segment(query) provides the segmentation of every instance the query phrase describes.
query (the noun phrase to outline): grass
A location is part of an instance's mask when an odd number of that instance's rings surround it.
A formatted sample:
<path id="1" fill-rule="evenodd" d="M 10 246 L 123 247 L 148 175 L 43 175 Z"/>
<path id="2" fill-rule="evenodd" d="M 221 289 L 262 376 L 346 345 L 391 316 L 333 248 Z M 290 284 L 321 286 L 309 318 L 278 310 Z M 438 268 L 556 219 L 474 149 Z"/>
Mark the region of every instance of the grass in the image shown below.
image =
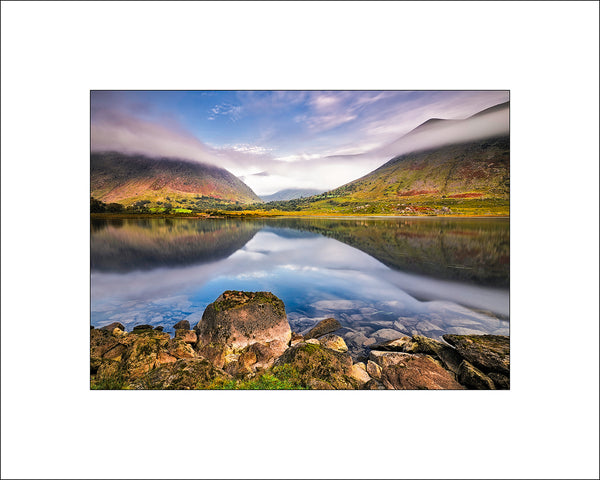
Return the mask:
<path id="1" fill-rule="evenodd" d="M 219 378 L 214 380 L 205 388 L 217 390 L 300 390 L 307 389 L 303 385 L 298 372 L 292 367 L 288 365 L 284 365 L 273 368 L 269 371 L 247 380 L 230 380 Z"/>

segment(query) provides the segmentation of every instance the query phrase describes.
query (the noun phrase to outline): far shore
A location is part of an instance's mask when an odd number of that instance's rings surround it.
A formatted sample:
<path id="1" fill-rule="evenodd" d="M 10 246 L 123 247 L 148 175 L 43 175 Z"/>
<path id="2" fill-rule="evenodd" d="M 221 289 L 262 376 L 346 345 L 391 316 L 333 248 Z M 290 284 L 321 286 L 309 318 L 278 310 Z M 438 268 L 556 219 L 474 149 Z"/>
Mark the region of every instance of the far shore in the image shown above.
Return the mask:
<path id="1" fill-rule="evenodd" d="M 407 219 L 412 218 L 502 218 L 510 219 L 510 215 L 462 215 L 458 214 L 436 215 L 418 215 L 376 214 L 364 215 L 335 213 L 337 214 L 321 213 L 299 214 L 296 212 L 288 214 L 280 212 L 272 214 L 264 213 L 228 213 L 230 212 L 216 215 L 198 213 L 192 214 L 184 214 L 178 213 L 170 214 L 152 213 L 148 214 L 140 213 L 90 213 L 91 219 L 147 219 L 158 218 L 162 219 L 175 218 L 200 219 L 224 219 L 275 218 L 342 218 L 346 219 L 351 218 L 403 218 Z"/>

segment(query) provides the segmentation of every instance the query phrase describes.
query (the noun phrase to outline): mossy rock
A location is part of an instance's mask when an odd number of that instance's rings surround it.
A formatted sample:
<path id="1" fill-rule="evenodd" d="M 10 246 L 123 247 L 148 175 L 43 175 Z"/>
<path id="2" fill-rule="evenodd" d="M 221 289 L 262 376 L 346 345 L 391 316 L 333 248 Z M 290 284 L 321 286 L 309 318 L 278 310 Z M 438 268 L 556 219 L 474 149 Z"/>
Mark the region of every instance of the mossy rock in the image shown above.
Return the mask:
<path id="1" fill-rule="evenodd" d="M 352 360 L 349 355 L 325 348 L 320 345 L 301 343 L 287 349 L 281 357 L 275 362 L 275 366 L 288 365 L 297 371 L 303 386 L 307 387 L 316 386 L 314 380 L 325 382 L 330 385 L 335 389 L 357 389 L 359 386 L 359 382 L 351 376 Z M 324 386 L 320 382 L 319 385 Z"/>
<path id="2" fill-rule="evenodd" d="M 212 365 L 208 360 L 201 358 L 193 359 L 181 359 L 176 362 L 162 365 L 150 371 L 132 383 L 131 387 L 135 389 L 179 390 L 204 389 L 217 379 L 230 380 L 231 378 L 226 372 Z"/>
<path id="3" fill-rule="evenodd" d="M 442 338 L 455 347 L 460 356 L 481 370 L 485 373 L 496 372 L 506 375 L 510 375 L 510 341 L 508 336 L 490 335 L 457 335 L 445 334 Z"/>
<path id="4" fill-rule="evenodd" d="M 283 302 L 270 292 L 254 292 L 226 291 L 205 309 L 202 319 L 194 328 L 198 336 L 198 341 L 197 345 L 199 350 L 207 344 L 220 345 L 231 351 L 239 351 L 256 342 L 268 343 L 274 341 L 279 341 L 287 345 L 291 338 L 291 330 L 286 316 Z"/>

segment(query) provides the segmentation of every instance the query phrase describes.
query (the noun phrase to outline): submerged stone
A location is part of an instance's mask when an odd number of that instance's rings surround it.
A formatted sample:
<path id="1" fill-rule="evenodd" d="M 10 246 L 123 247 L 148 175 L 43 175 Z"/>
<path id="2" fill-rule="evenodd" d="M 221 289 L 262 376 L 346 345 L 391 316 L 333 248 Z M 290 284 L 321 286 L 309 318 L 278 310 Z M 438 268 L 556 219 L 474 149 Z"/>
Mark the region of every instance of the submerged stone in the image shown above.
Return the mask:
<path id="1" fill-rule="evenodd" d="M 327 318 L 319 322 L 304 335 L 304 338 L 307 339 L 316 338 L 336 331 L 342 327 L 339 321 L 333 318 Z"/>

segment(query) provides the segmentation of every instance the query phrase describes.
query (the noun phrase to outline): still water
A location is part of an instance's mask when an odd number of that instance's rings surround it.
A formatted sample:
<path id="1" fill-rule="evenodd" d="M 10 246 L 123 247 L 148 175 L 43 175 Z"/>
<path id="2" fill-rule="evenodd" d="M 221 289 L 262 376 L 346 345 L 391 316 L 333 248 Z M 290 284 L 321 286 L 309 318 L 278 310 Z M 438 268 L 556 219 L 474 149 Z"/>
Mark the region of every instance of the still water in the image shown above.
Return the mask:
<path id="1" fill-rule="evenodd" d="M 96 328 L 118 320 L 129 330 L 138 324 L 163 325 L 168 333 L 179 320 L 186 319 L 193 325 L 200 321 L 205 307 L 226 290 L 270 291 L 282 299 L 293 331 L 303 332 L 323 318 L 336 317 L 344 327 L 341 333 L 355 356 L 362 354 L 370 344 L 417 333 L 438 339 L 445 333 L 509 335 L 509 219 L 402 218 L 281 219 L 242 220 L 220 219 L 140 219 L 92 220 L 91 228 L 91 322 Z"/>

